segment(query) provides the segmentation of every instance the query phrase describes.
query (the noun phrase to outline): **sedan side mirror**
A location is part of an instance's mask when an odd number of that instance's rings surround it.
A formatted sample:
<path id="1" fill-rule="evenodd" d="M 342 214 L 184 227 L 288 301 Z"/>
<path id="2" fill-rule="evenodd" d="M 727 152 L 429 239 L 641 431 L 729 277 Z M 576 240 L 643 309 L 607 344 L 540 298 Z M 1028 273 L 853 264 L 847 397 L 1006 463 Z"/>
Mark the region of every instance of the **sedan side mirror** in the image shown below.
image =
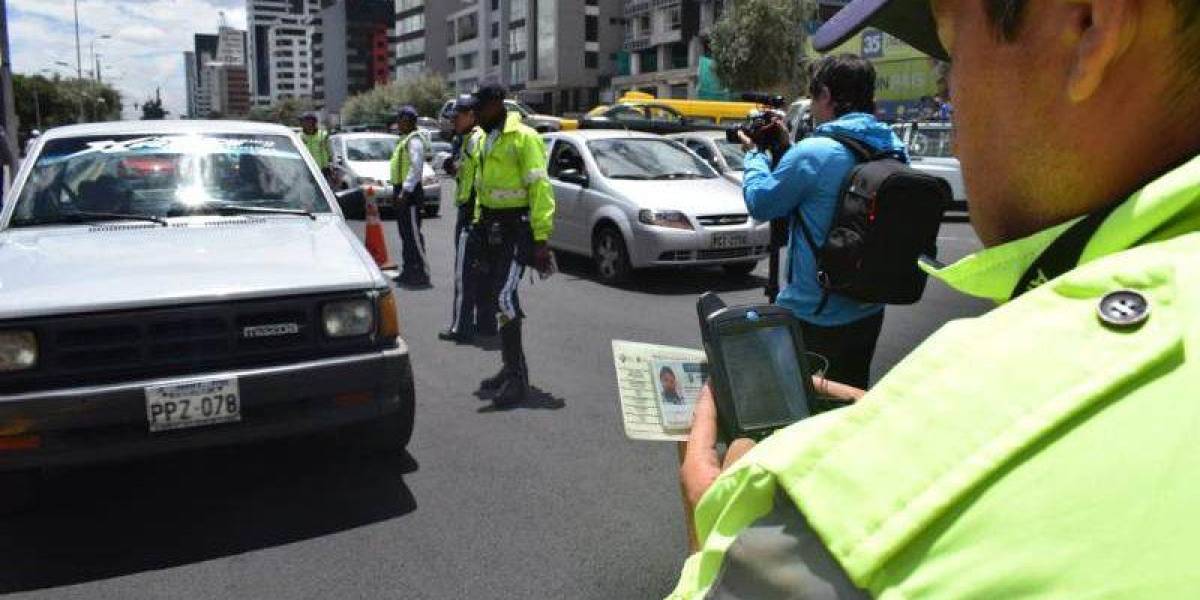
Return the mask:
<path id="1" fill-rule="evenodd" d="M 587 175 L 578 169 L 568 169 L 561 171 L 558 175 L 558 179 L 566 183 L 577 185 L 584 187 L 588 187 L 589 180 Z"/>
<path id="2" fill-rule="evenodd" d="M 335 196 L 340 207 L 344 215 L 355 215 L 360 213 L 365 205 L 365 195 L 361 187 L 356 187 L 349 189 L 336 191 Z"/>

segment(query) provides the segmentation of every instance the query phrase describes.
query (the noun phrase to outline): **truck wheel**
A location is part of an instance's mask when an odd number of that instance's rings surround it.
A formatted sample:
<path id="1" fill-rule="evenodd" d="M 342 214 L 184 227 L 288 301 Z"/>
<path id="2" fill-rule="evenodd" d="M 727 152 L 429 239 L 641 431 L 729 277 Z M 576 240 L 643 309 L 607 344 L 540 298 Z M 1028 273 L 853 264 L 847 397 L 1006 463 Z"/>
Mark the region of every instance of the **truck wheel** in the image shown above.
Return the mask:
<path id="1" fill-rule="evenodd" d="M 727 275 L 738 277 L 743 277 L 752 273 L 757 266 L 757 262 L 738 262 L 740 263 L 724 264 L 723 268 Z"/>
<path id="2" fill-rule="evenodd" d="M 8 471 L 0 472 L 0 516 L 22 512 L 33 508 L 36 504 L 38 490 L 40 486 L 41 472 L 35 469 Z"/>
<path id="3" fill-rule="evenodd" d="M 616 284 L 627 280 L 632 271 L 629 255 L 624 239 L 619 230 L 611 226 L 606 226 L 599 229 L 594 236 L 593 243 L 593 260 L 597 273 L 602 281 L 609 284 Z"/>

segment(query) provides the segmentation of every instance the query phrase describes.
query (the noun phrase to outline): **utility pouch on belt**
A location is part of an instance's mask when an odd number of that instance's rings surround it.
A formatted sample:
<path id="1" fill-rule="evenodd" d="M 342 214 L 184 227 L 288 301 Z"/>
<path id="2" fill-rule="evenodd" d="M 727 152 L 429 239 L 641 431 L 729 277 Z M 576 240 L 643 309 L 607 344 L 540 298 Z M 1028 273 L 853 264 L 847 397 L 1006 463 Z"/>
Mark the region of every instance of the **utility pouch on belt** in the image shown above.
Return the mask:
<path id="1" fill-rule="evenodd" d="M 490 246 L 499 246 L 503 245 L 504 239 L 503 225 L 499 220 L 495 220 L 488 223 L 486 227 L 487 243 Z"/>

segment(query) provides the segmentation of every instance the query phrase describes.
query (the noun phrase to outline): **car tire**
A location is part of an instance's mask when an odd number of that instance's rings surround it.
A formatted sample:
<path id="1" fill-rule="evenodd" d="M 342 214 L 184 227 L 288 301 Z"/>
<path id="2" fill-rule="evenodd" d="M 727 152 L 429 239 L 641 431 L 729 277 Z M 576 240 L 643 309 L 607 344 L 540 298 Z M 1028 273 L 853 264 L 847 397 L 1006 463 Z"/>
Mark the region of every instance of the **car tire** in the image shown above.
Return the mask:
<path id="1" fill-rule="evenodd" d="M 26 511 L 31 509 L 35 506 L 41 481 L 41 472 L 32 468 L 27 470 L 7 471 L 0 472 L 0 497 L 0 515 L 8 515 Z"/>
<path id="2" fill-rule="evenodd" d="M 597 274 L 603 282 L 611 284 L 621 283 L 627 281 L 632 272 L 631 264 L 626 244 L 622 234 L 616 227 L 606 226 L 598 229 L 593 238 L 592 258 Z"/>
<path id="3" fill-rule="evenodd" d="M 741 262 L 737 263 L 721 265 L 727 275 L 738 277 L 744 277 L 749 275 L 754 271 L 757 266 L 757 262 Z"/>

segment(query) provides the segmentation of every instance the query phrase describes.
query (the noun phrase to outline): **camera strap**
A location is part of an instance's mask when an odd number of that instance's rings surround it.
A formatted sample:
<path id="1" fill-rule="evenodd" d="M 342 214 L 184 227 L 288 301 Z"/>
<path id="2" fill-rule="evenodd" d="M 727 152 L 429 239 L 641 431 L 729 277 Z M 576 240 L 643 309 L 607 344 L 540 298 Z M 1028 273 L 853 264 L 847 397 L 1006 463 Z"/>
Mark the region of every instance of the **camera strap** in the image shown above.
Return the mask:
<path id="1" fill-rule="evenodd" d="M 1116 202 L 1099 210 L 1092 212 L 1069 227 L 1050 244 L 1033 262 L 1026 270 L 1014 288 L 1009 300 L 1016 298 L 1028 291 L 1071 270 L 1076 267 L 1088 242 L 1110 214 L 1123 203 Z"/>

